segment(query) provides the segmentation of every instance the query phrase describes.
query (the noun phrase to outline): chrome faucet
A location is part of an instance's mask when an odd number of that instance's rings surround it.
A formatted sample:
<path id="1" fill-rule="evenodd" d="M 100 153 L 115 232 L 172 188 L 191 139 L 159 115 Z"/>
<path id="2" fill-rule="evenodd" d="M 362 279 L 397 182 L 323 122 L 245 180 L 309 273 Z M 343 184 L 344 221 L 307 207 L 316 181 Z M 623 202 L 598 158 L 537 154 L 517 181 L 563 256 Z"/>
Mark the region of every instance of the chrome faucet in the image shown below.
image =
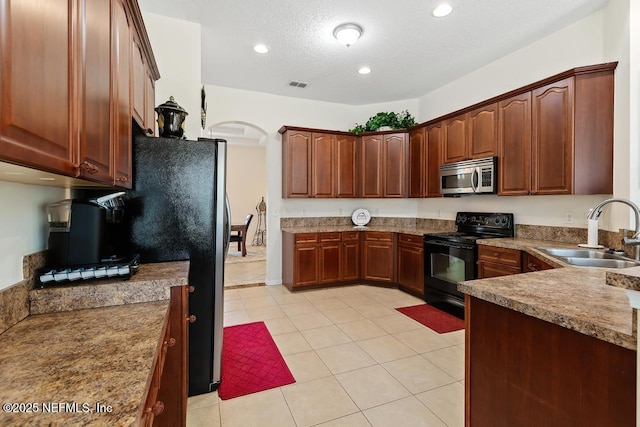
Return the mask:
<path id="1" fill-rule="evenodd" d="M 596 205 L 590 212 L 587 219 L 597 220 L 602 213 L 602 208 L 606 205 L 611 203 L 618 202 L 628 205 L 634 213 L 635 217 L 635 234 L 630 238 L 627 237 L 627 230 L 623 228 L 623 236 L 622 243 L 626 246 L 636 246 L 635 251 L 635 259 L 640 260 L 640 237 L 640 210 L 638 206 L 630 200 L 622 198 L 611 198 L 603 201 Z"/>

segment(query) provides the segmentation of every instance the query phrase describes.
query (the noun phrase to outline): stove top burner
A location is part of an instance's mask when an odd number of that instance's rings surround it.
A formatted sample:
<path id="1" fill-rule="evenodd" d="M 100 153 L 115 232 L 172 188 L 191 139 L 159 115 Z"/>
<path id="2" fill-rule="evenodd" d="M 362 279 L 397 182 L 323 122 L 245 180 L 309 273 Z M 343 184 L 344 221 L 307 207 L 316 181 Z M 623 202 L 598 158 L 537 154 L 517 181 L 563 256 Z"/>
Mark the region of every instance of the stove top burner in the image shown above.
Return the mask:
<path id="1" fill-rule="evenodd" d="M 458 212 L 456 216 L 456 225 L 457 231 L 453 232 L 433 233 L 423 235 L 426 240 L 438 240 L 454 242 L 474 244 L 478 239 L 504 237 L 513 237 L 514 233 L 513 214 L 494 213 Z"/>

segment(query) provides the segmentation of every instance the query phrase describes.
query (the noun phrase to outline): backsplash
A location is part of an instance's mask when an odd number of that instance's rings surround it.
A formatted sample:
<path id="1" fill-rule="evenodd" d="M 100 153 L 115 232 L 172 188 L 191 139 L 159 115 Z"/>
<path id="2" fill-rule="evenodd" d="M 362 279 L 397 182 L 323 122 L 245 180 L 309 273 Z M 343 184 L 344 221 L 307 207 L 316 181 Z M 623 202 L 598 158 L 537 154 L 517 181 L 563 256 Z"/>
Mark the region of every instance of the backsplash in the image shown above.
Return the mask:
<path id="1" fill-rule="evenodd" d="M 35 275 L 38 269 L 42 268 L 45 264 L 45 251 L 23 256 L 23 274 L 24 280 L 10 287 L 0 290 L 0 334 L 25 318 L 29 315 L 29 292 L 35 285 L 36 279 Z"/>

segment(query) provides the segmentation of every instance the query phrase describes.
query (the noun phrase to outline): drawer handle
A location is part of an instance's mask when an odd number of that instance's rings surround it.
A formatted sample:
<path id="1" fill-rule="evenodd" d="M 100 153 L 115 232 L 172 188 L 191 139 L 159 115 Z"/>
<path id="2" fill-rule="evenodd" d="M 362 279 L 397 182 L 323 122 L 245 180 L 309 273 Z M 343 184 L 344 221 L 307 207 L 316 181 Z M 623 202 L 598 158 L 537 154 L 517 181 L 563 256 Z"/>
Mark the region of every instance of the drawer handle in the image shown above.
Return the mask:
<path id="1" fill-rule="evenodd" d="M 154 416 L 158 416 L 158 415 L 162 414 L 165 408 L 164 403 L 161 401 L 157 401 L 154 405 L 146 410 L 147 413 L 153 413 Z"/>
<path id="2" fill-rule="evenodd" d="M 192 323 L 196 322 L 197 318 L 195 315 L 191 315 L 187 317 L 187 320 L 191 323 Z"/>
<path id="3" fill-rule="evenodd" d="M 92 175 L 100 172 L 99 168 L 95 165 L 87 161 L 83 161 L 79 166 L 79 169 L 82 171 Z"/>
<path id="4" fill-rule="evenodd" d="M 121 182 L 124 183 L 128 182 L 128 178 L 124 176 L 121 176 L 116 179 L 117 182 Z"/>

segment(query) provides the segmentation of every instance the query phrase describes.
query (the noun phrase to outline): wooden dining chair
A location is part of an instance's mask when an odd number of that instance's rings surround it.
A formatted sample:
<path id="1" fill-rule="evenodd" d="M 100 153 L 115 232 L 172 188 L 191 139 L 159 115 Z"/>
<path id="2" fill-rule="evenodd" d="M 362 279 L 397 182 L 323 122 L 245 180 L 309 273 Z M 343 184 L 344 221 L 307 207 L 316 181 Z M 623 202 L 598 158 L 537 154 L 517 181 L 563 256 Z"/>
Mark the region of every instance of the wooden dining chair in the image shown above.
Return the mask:
<path id="1" fill-rule="evenodd" d="M 245 219 L 244 224 L 240 225 L 232 225 L 231 231 L 230 242 L 237 242 L 238 246 L 238 251 L 241 251 L 243 257 L 247 255 L 246 248 L 246 242 L 248 229 L 251 221 L 253 217 L 253 214 L 248 214 Z M 237 232 L 237 234 L 233 234 L 233 232 Z"/>

